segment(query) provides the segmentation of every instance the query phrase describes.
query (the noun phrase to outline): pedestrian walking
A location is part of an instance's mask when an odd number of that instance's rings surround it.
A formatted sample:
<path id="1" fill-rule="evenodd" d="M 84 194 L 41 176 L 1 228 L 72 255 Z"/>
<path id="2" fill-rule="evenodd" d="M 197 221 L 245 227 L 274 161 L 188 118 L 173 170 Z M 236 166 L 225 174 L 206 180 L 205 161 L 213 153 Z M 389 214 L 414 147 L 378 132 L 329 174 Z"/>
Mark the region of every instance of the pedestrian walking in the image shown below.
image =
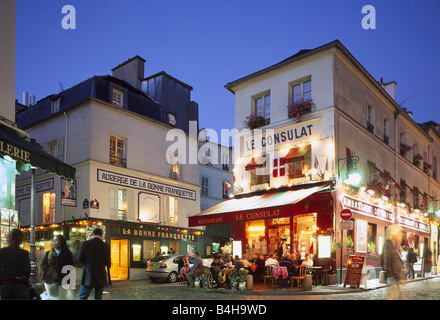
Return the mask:
<path id="1" fill-rule="evenodd" d="M 72 252 L 69 249 L 65 238 L 61 235 L 56 235 L 53 242 L 53 248 L 45 253 L 45 255 L 42 260 L 40 266 L 42 270 L 42 274 L 41 278 L 44 282 L 46 292 L 42 295 L 42 299 L 53 300 L 62 300 L 71 299 L 71 290 L 68 288 L 63 288 L 62 283 L 63 277 L 67 276 L 67 271 L 62 272 L 64 266 L 74 266 L 74 260 Z"/>
<path id="2" fill-rule="evenodd" d="M 87 300 L 93 288 L 94 290 L 94 296 L 95 300 L 101 300 L 104 288 L 107 284 L 107 274 L 106 267 L 110 269 L 110 249 L 108 245 L 102 241 L 102 236 L 103 234 L 101 228 L 95 228 L 92 233 L 92 239 L 84 241 L 81 246 L 78 258 L 79 263 L 83 263 L 83 267 L 81 285 L 79 295 L 79 300 Z"/>
<path id="3" fill-rule="evenodd" d="M 386 240 L 384 244 L 383 251 L 383 268 L 386 272 L 387 276 L 387 281 L 389 284 L 387 288 L 387 300 L 398 300 L 400 297 L 400 285 L 403 280 L 402 273 L 404 266 L 400 256 L 400 246 L 402 238 L 402 231 L 400 226 L 396 225 L 390 225 L 386 230 Z"/>
<path id="4" fill-rule="evenodd" d="M 408 248 L 408 253 L 406 258 L 407 268 L 407 277 L 410 278 L 414 279 L 414 263 L 418 262 L 417 261 L 417 257 L 415 252 L 414 251 L 412 247 Z"/>
<path id="5" fill-rule="evenodd" d="M 10 240 L 9 238 L 10 247 L 0 248 L 0 296 L 1 300 L 14 299 L 30 299 L 29 289 L 30 265 L 29 252 L 19 247 L 23 241 L 23 233 L 18 229 L 12 229 L 10 233 Z"/>

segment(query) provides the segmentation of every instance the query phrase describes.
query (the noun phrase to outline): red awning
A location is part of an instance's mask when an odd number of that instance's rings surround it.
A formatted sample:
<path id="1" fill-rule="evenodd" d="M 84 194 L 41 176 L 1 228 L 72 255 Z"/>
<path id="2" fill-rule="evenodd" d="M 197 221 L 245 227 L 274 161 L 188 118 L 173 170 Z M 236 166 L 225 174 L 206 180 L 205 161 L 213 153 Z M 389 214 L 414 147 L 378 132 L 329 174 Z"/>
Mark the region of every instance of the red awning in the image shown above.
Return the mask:
<path id="1" fill-rule="evenodd" d="M 293 214 L 293 205 L 313 194 L 326 188 L 328 184 L 296 190 L 280 191 L 269 192 L 262 195 L 257 195 L 241 198 L 235 198 L 224 201 L 204 211 L 189 217 L 189 227 L 205 225 L 233 223 L 242 221 L 266 219 L 267 218 L 276 218 L 290 216 Z"/>
<path id="2" fill-rule="evenodd" d="M 262 157 L 254 158 L 256 157 L 252 157 L 251 161 L 245 166 L 245 170 L 252 170 L 252 169 L 264 167 L 266 164 L 266 157 L 260 156 Z"/>
<path id="3" fill-rule="evenodd" d="M 293 162 L 300 161 L 304 160 L 304 156 L 310 149 L 310 145 L 303 147 L 299 147 L 291 148 L 286 156 L 284 157 L 285 163 L 289 163 Z"/>

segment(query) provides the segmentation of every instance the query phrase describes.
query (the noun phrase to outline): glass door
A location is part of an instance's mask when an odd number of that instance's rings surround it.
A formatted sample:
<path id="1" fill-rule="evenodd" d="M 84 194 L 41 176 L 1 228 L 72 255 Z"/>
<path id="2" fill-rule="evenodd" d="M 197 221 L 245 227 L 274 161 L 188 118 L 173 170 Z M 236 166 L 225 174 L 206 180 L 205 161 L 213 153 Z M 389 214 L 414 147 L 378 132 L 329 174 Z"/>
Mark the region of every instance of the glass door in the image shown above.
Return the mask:
<path id="1" fill-rule="evenodd" d="M 110 275 L 112 280 L 128 280 L 129 255 L 129 239 L 111 239 L 111 262 Z"/>

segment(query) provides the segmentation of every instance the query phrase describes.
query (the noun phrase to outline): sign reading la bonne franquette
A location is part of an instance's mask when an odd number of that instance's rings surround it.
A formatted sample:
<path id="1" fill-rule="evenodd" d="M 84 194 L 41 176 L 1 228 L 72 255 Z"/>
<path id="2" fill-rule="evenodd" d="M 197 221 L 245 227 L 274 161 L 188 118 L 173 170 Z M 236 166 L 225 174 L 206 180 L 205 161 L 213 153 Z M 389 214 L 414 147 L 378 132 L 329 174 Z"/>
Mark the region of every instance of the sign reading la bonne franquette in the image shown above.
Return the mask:
<path id="1" fill-rule="evenodd" d="M 133 188 L 153 192 L 159 193 L 191 200 L 196 200 L 196 192 L 192 190 L 151 181 L 121 174 L 98 169 L 97 171 L 98 177 L 97 176 L 98 181 Z"/>

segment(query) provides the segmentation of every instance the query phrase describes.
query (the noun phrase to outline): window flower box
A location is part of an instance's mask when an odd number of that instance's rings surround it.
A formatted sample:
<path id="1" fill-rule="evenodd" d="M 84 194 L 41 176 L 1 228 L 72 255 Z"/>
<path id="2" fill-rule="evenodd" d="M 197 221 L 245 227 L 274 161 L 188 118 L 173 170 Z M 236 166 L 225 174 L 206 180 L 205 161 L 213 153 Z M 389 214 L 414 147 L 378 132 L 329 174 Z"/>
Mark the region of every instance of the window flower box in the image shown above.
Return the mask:
<path id="1" fill-rule="evenodd" d="M 430 172 L 428 171 L 431 170 L 432 166 L 428 163 L 427 162 L 423 162 L 423 171 L 426 173 Z"/>
<path id="2" fill-rule="evenodd" d="M 260 114 L 256 114 L 258 115 L 251 115 L 247 116 L 245 122 L 244 120 L 243 124 L 246 128 L 253 129 L 263 126 L 267 124 L 265 117 Z"/>
<path id="3" fill-rule="evenodd" d="M 406 144 L 402 143 L 400 145 L 400 153 L 404 158 L 408 151 L 409 151 L 413 148 L 412 147 Z"/>
<path id="4" fill-rule="evenodd" d="M 288 112 L 288 118 L 291 119 L 295 119 L 299 120 L 301 116 L 307 114 L 312 113 L 315 106 L 312 99 L 300 99 L 291 103 L 287 106 Z"/>
<path id="5" fill-rule="evenodd" d="M 419 166 L 421 161 L 423 160 L 423 156 L 420 154 L 416 154 L 418 155 L 414 155 L 413 159 L 413 163 L 414 165 Z"/>
<path id="6" fill-rule="evenodd" d="M 388 190 L 383 186 L 384 185 L 380 182 L 373 181 L 369 183 L 366 188 L 368 194 L 378 197 L 388 196 Z"/>

